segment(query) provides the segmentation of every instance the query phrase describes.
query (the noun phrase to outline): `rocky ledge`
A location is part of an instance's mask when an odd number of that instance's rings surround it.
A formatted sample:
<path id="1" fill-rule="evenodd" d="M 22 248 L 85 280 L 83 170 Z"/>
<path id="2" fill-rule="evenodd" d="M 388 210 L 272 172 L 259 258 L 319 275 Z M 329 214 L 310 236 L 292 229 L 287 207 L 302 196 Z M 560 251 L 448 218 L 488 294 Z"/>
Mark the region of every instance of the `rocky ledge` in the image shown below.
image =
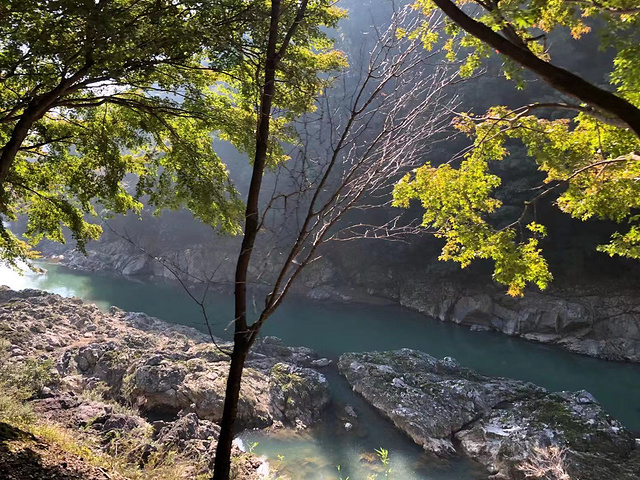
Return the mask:
<path id="1" fill-rule="evenodd" d="M 449 357 L 439 360 L 424 353 L 407 349 L 397 351 L 347 354 L 340 357 L 339 368 L 354 389 L 428 452 L 443 455 L 459 450 L 484 465 L 495 479 L 525 479 L 527 468 L 544 469 L 553 463 L 563 463 L 568 477 L 583 480 L 601 480 L 605 478 L 628 480 L 640 478 L 640 450 L 633 436 L 617 421 L 608 416 L 589 392 L 569 392 L 551 393 L 533 384 L 502 378 L 488 377 L 461 366 Z M 537 478 L 558 478 L 545 476 L 545 471 Z"/>
<path id="2" fill-rule="evenodd" d="M 70 428 L 84 427 L 113 439 L 113 431 L 135 430 L 149 432 L 146 453 L 171 448 L 185 455 L 202 454 L 211 461 L 203 469 L 211 468 L 223 403 L 229 359 L 207 336 L 189 327 L 169 324 L 141 313 L 126 312 L 112 307 L 108 314 L 76 298 L 67 298 L 35 290 L 14 291 L 0 286 L 0 337 L 9 343 L 3 345 L 8 365 L 22 365 L 26 362 L 50 362 L 52 379 L 31 403 L 40 417 L 59 422 Z M 328 384 L 324 376 L 313 368 L 328 363 L 309 349 L 285 347 L 277 338 L 268 337 L 258 343 L 249 357 L 244 375 L 238 414 L 239 428 L 293 427 L 303 429 L 318 421 L 329 400 Z M 132 407 L 127 414 L 119 413 L 118 405 Z M 221 349 L 230 348 L 221 339 L 216 340 Z"/>
<path id="3" fill-rule="evenodd" d="M 562 288 L 553 286 L 546 292 L 527 291 L 523 298 L 506 296 L 504 291 L 492 285 L 466 287 L 448 282 L 415 281 L 403 283 L 399 292 L 377 292 L 397 299 L 401 305 L 441 320 L 467 326 L 476 331 L 491 330 L 537 342 L 557 345 L 573 352 L 610 360 L 640 362 L 640 299 L 637 289 L 607 287 L 612 291 L 606 291 L 603 285 L 575 286 Z"/>

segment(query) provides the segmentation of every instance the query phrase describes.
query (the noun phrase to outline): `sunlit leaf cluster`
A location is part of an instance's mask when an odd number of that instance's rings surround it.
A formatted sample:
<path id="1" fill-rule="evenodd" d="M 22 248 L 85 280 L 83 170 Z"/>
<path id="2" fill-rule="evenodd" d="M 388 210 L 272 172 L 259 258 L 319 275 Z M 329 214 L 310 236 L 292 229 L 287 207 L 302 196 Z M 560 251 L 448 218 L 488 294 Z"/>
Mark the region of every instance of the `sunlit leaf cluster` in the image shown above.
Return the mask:
<path id="1" fill-rule="evenodd" d="M 455 0 L 455 3 L 474 18 L 545 60 L 550 60 L 549 46 L 551 42 L 549 36 L 553 31 L 567 31 L 576 40 L 580 39 L 598 24 L 603 48 L 614 47 L 617 53 L 612 79 L 620 88 L 620 92 L 639 91 L 630 87 L 630 83 L 638 83 L 638 58 L 640 23 L 640 8 L 634 0 L 605 0 L 601 1 L 585 0 L 568 1 L 564 0 L 503 0 L 499 2 L 476 0 Z M 496 53 L 474 37 L 466 33 L 447 19 L 443 29 L 435 22 L 425 22 L 420 33 L 432 46 L 441 41 L 448 52 L 450 60 L 462 59 L 461 74 L 470 75 L 480 67 L 483 60 Z M 520 67 L 506 60 L 503 66 L 503 75 L 515 80 L 523 87 Z M 438 11 L 432 0 L 416 0 L 412 6 L 428 17 Z"/>
<path id="2" fill-rule="evenodd" d="M 487 218 L 501 206 L 501 202 L 493 197 L 494 190 L 501 184 L 500 178 L 489 173 L 487 161 L 469 156 L 457 169 L 447 164 L 435 168 L 428 164 L 405 176 L 397 185 L 394 192 L 394 205 L 408 208 L 410 200 L 418 199 L 425 211 L 422 223 L 437 236 L 446 240 L 440 259 L 459 262 L 464 269 L 475 259 L 491 259 L 495 262 L 494 280 L 509 286 L 509 294 L 520 295 L 528 282 L 534 282 L 543 289 L 551 279 L 551 275 L 538 247 L 538 239 L 533 237 L 517 243 L 515 228 L 495 229 Z M 530 229 L 539 236 L 544 235 L 544 229 L 536 224 L 529 224 Z"/>
<path id="3" fill-rule="evenodd" d="M 531 220 L 530 207 L 543 197 L 552 198 L 559 209 L 577 219 L 603 219 L 621 224 L 621 231 L 613 235 L 609 244 L 600 246 L 599 250 L 608 254 L 640 259 L 640 217 L 636 214 L 640 204 L 640 139 L 629 129 L 589 106 L 560 104 L 529 105 L 513 110 L 503 107 L 493 107 L 485 115 L 461 114 L 456 121 L 456 127 L 471 138 L 472 146 L 460 163 L 445 163 L 435 167 L 428 164 L 407 175 L 395 188 L 395 205 L 406 207 L 412 199 L 419 200 L 424 209 L 423 224 L 447 241 L 440 258 L 459 262 L 464 267 L 477 258 L 492 259 L 495 265 L 494 279 L 509 286 L 509 294 L 520 295 L 528 282 L 544 288 L 552 277 L 539 245 L 539 239 L 547 234 L 544 226 Z M 622 0 L 606 0 L 602 2 L 550 0 L 506 0 L 499 3 L 476 0 L 464 0 L 454 2 L 476 20 L 546 61 L 550 60 L 547 45 L 548 35 L 557 30 L 569 30 L 576 41 L 589 32 L 592 25 L 600 25 L 601 47 L 614 47 L 616 54 L 611 77 L 612 89 L 636 106 L 640 105 L 640 10 L 634 1 Z M 504 159 L 518 144 L 522 145 L 544 175 L 544 181 L 523 207 L 522 216 L 506 226 L 497 226 L 494 213 L 502 206 L 495 194 L 503 179 L 491 173 L 491 163 Z M 442 29 L 423 30 L 433 23 L 425 22 L 418 34 L 429 37 L 427 48 L 442 40 L 450 61 L 462 59 L 461 73 L 469 77 L 493 51 L 477 38 L 464 32 L 455 24 L 447 21 Z M 520 67 L 506 60 L 501 67 L 505 76 L 521 82 Z M 418 0 L 413 6 L 428 16 L 437 11 L 433 0 Z M 559 107 L 551 118 L 539 115 Z"/>
<path id="4" fill-rule="evenodd" d="M 640 140 L 628 131 L 604 124 L 584 114 L 571 121 L 565 119 L 548 120 L 512 111 L 504 107 L 494 107 L 482 118 L 466 115 L 459 118 L 457 127 L 473 139 L 474 146 L 457 169 L 448 163 L 435 168 L 427 164 L 404 178 L 395 188 L 395 205 L 406 207 L 411 199 L 418 199 L 424 209 L 423 225 L 447 240 L 441 259 L 458 261 L 464 267 L 476 258 L 489 258 L 495 261 L 495 280 L 508 285 L 510 294 L 521 294 L 527 282 L 533 282 L 543 289 L 552 278 L 538 245 L 538 237 L 545 235 L 545 228 L 538 223 L 529 223 L 525 232 L 521 219 L 506 227 L 496 229 L 490 217 L 502 204 L 495 196 L 495 190 L 501 183 L 501 179 L 489 171 L 491 162 L 503 160 L 509 153 L 508 144 L 514 140 L 521 142 L 546 176 L 543 186 L 530 202 L 549 194 L 555 194 L 558 207 L 575 218 L 586 220 L 594 218 L 632 224 L 627 233 L 615 233 L 610 244 L 599 247 L 605 253 L 640 258 L 639 216 L 633 214 L 640 206 L 640 156 L 635 153 L 640 150 Z"/>

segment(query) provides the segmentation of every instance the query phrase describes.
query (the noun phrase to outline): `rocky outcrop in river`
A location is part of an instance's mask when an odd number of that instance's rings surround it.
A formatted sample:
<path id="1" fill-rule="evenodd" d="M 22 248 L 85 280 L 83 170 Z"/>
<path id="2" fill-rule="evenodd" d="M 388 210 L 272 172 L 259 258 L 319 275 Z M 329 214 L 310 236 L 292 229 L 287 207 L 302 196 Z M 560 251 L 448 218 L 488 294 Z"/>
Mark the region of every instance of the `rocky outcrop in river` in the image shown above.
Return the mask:
<path id="1" fill-rule="evenodd" d="M 209 337 L 189 327 L 169 324 L 141 313 L 125 312 L 114 307 L 107 313 L 76 298 L 69 299 L 35 290 L 15 291 L 0 287 L 0 335 L 9 343 L 3 346 L 3 366 L 50 364 L 52 377 L 30 402 L 38 417 L 92 437 L 95 448 L 125 450 L 138 462 L 154 461 L 175 454 L 192 462 L 179 478 L 193 478 L 212 469 L 229 357 L 222 350 L 230 347 L 217 338 L 215 346 Z M 356 391 L 426 450 L 438 455 L 461 451 L 487 468 L 494 479 L 523 479 L 522 465 L 536 463 L 539 454 L 552 446 L 561 452 L 568 472 L 581 480 L 611 478 L 630 480 L 640 476 L 640 455 L 634 438 L 621 424 L 607 415 L 588 392 L 551 393 L 530 383 L 484 376 L 462 367 L 450 358 L 439 360 L 423 353 L 405 349 L 393 352 L 346 354 L 340 358 L 339 369 Z M 303 429 L 318 422 L 330 401 L 328 382 L 319 369 L 330 363 L 306 347 L 286 347 L 278 338 L 266 337 L 256 344 L 249 358 L 243 381 L 238 418 L 241 428 L 261 428 L 286 426 Z M 255 457 L 235 449 L 236 478 L 257 478 L 263 466 Z M 347 406 L 344 429 L 350 431 L 357 415 Z"/>
<path id="2" fill-rule="evenodd" d="M 10 352 L 14 360 L 43 353 L 55 359 L 57 370 L 62 382 L 79 391 L 100 384 L 107 387 L 109 397 L 123 399 L 152 414 L 177 414 L 182 411 L 195 412 L 201 419 L 220 421 L 229 358 L 222 350 L 230 348 L 217 338 L 219 348 L 211 343 L 209 337 L 189 327 L 169 324 L 141 313 L 125 312 L 113 307 L 108 314 L 77 299 L 68 299 L 34 290 L 18 292 L 3 289 L 0 293 L 0 323 L 4 336 L 12 341 Z M 309 368 L 318 356 L 307 348 L 287 348 L 273 338 L 268 338 L 255 347 L 244 372 L 238 418 L 242 427 L 267 427 L 278 421 L 304 427 L 316 420 L 328 401 L 328 389 L 323 375 Z M 280 393 L 274 385 L 289 381 L 292 392 L 284 413 Z M 274 343 L 280 346 L 278 350 L 271 348 Z M 261 351 L 269 351 L 272 355 L 268 356 Z"/>
<path id="3" fill-rule="evenodd" d="M 485 466 L 494 479 L 525 479 L 522 467 L 528 464 L 539 464 L 539 455 L 550 447 L 562 452 L 566 469 L 571 478 L 583 480 L 601 480 L 607 478 L 630 480 L 640 478 L 640 451 L 633 436 L 617 421 L 605 413 L 593 396 L 586 392 L 569 392 L 551 393 L 533 384 L 503 378 L 487 377 L 459 365 L 451 358 L 437 359 L 419 351 L 403 349 L 398 351 L 346 354 L 340 357 L 339 368 L 357 393 L 361 395 L 427 451 L 439 455 L 447 454 L 459 449 Z"/>

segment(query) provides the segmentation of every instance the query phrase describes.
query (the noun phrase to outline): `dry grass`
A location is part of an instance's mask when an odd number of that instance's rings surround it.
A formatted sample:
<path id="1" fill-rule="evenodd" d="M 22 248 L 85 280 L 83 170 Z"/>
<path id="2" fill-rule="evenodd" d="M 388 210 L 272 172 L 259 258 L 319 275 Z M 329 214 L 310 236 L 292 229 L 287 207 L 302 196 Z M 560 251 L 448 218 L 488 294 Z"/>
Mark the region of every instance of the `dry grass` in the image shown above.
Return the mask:
<path id="1" fill-rule="evenodd" d="M 532 458 L 518 467 L 520 471 L 524 473 L 527 478 L 532 478 L 548 480 L 572 480 L 565 468 L 564 463 L 566 450 L 556 446 L 546 447 L 546 448 L 534 447 L 534 454 Z"/>
<path id="2" fill-rule="evenodd" d="M 113 412 L 128 415 L 135 416 L 140 415 L 140 411 L 132 404 L 123 404 L 108 397 L 109 387 L 105 382 L 99 381 L 90 388 L 85 388 L 80 395 L 85 400 L 107 404 L 112 407 Z"/>
<path id="3" fill-rule="evenodd" d="M 142 458 L 143 447 L 146 440 L 146 432 L 138 432 L 134 431 L 129 434 L 120 436 L 112 441 L 107 451 L 102 451 L 96 441 L 87 436 L 78 435 L 78 431 L 69 429 L 53 423 L 38 422 L 28 426 L 26 430 L 41 441 L 56 446 L 62 450 L 77 456 L 92 465 L 110 472 L 115 472 L 131 480 L 174 480 L 184 478 L 195 479 L 208 477 L 195 475 L 193 462 L 178 458 L 173 452 L 153 452 L 143 463 Z"/>
<path id="4" fill-rule="evenodd" d="M 17 365 L 7 361 L 5 345 L 0 345 L 0 421 L 31 434 L 41 442 L 57 447 L 61 451 L 75 455 L 89 464 L 109 472 L 115 472 L 131 480 L 150 480 L 205 479 L 207 475 L 198 475 L 198 462 L 180 457 L 174 452 L 158 451 L 145 452 L 150 442 L 151 427 L 147 425 L 130 432 L 118 432 L 111 438 L 107 447 L 100 444 L 101 439 L 91 435 L 86 431 L 72 430 L 52 422 L 45 422 L 38 418 L 30 406 L 28 400 L 50 381 L 48 375 L 51 368 L 49 364 L 29 361 Z M 118 412 L 132 415 L 138 413 L 132 409 L 110 401 Z M 85 393 L 93 400 L 104 401 L 100 391 Z"/>

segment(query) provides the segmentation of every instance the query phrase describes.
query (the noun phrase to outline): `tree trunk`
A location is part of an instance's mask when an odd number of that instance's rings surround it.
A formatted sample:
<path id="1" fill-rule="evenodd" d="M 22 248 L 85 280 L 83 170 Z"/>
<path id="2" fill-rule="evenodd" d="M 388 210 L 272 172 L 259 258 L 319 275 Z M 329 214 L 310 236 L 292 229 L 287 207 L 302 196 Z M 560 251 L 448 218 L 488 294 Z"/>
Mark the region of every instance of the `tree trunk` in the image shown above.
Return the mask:
<path id="1" fill-rule="evenodd" d="M 259 198 L 266 162 L 269 138 L 269 128 L 272 104 L 275 91 L 275 74 L 278 61 L 277 56 L 277 42 L 280 13 L 280 0 L 272 0 L 271 19 L 265 64 L 264 86 L 261 95 L 256 136 L 256 148 L 245 216 L 244 236 L 236 267 L 235 280 L 235 300 L 234 345 L 227 383 L 220 435 L 216 451 L 213 480 L 229 480 L 232 444 L 243 369 L 248 352 L 255 338 L 256 331 L 247 324 L 247 291 L 248 269 L 259 226 Z"/>
<path id="2" fill-rule="evenodd" d="M 246 339 L 246 334 L 241 337 L 234 340 L 234 346 L 231 358 L 231 362 L 227 380 L 222 420 L 220 424 L 221 430 L 217 445 L 213 480 L 228 480 L 230 474 L 232 445 L 235 428 L 235 423 L 237 415 L 237 408 L 241 387 L 241 383 L 244 365 L 251 345 Z"/>
<path id="3" fill-rule="evenodd" d="M 89 71 L 94 62 L 88 58 L 86 64 L 77 72 L 69 78 L 63 78 L 59 84 L 52 90 L 32 100 L 20 117 L 7 142 L 0 150 L 0 193 L 4 188 L 4 184 L 8 177 L 15 158 L 34 123 L 40 120 L 61 96 L 65 95 L 73 85 L 77 81 L 85 76 Z"/>
<path id="4" fill-rule="evenodd" d="M 4 183 L 9 175 L 11 167 L 16 156 L 24 141 L 28 135 L 33 123 L 41 117 L 38 107 L 28 107 L 16 125 L 7 143 L 2 148 L 2 153 L 0 156 L 0 188 L 3 188 Z"/>

